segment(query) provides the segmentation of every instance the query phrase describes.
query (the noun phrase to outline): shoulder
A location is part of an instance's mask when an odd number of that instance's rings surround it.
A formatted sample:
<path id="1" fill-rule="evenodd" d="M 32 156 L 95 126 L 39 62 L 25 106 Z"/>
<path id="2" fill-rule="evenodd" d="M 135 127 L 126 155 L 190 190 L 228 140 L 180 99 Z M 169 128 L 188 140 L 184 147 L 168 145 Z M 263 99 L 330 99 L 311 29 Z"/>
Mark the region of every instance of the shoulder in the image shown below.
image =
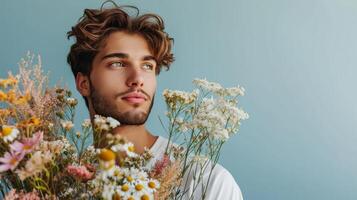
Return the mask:
<path id="1" fill-rule="evenodd" d="M 220 164 L 216 164 L 212 172 L 211 178 L 207 192 L 207 200 L 219 199 L 242 200 L 243 200 L 242 193 L 239 186 L 234 178 L 230 172 Z"/>
<path id="2" fill-rule="evenodd" d="M 205 194 L 205 200 L 218 200 L 216 199 L 225 200 L 243 200 L 242 193 L 236 181 L 232 175 L 228 170 L 218 163 L 214 167 L 212 162 L 209 161 L 207 165 L 203 166 L 197 163 L 196 163 L 194 168 L 198 171 L 202 169 L 202 175 L 200 172 L 189 172 L 185 174 L 184 180 L 186 188 L 182 190 L 187 191 L 186 195 L 190 197 L 193 196 L 195 200 L 202 199 L 202 195 Z M 198 186 L 197 180 L 201 180 L 202 185 Z M 207 189 L 201 189 L 205 187 Z M 200 178 L 200 173 L 202 178 Z"/>

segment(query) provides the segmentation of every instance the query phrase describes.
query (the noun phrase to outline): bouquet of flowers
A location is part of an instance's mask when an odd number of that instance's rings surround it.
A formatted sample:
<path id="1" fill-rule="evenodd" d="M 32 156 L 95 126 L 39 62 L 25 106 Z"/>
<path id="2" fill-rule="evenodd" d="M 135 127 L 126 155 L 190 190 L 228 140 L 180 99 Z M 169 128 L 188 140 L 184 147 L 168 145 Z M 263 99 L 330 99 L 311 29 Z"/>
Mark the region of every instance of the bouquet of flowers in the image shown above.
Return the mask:
<path id="1" fill-rule="evenodd" d="M 202 186 L 207 189 L 209 179 L 205 182 L 201 177 L 204 170 L 213 170 L 219 158 L 221 147 L 232 135 L 238 132 L 241 120 L 248 119 L 248 114 L 241 109 L 237 108 L 237 97 L 244 95 L 243 87 L 224 88 L 218 84 L 199 79 L 193 80 L 198 89 L 191 92 L 165 90 L 163 95 L 167 104 L 167 113 L 168 125 L 164 126 L 164 121 L 160 120 L 168 135 L 169 140 L 163 158 L 155 163 L 153 167 L 149 167 L 148 163 L 154 157 L 148 148 L 141 154 L 136 154 L 134 145 L 121 136 L 112 133 L 113 129 L 120 126 L 120 122 L 108 116 L 102 116 L 96 115 L 93 120 L 85 119 L 81 125 L 81 131 L 77 131 L 74 123 L 75 115 L 75 108 L 78 102 L 69 90 L 58 86 L 48 88 L 48 75 L 43 74 L 40 57 L 34 62 L 35 55 L 29 54 L 19 62 L 19 73 L 15 76 L 10 73 L 6 79 L 0 79 L 0 195 L 7 200 L 14 199 L 137 199 L 145 200 L 154 199 L 182 199 L 185 195 L 192 196 L 196 188 Z M 184 185 L 188 180 L 191 173 L 194 177 L 194 188 L 188 191 Z M 100 148 L 96 148 L 89 143 L 94 140 L 100 143 Z"/>

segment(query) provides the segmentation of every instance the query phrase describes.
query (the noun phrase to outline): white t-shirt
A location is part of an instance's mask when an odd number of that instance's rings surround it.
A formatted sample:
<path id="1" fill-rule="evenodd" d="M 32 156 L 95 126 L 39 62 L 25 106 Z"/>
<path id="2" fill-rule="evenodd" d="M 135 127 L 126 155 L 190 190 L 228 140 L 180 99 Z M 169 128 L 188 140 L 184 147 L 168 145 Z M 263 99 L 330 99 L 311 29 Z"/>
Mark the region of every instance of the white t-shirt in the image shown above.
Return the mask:
<path id="1" fill-rule="evenodd" d="M 222 166 L 217 163 L 212 172 L 209 184 L 207 189 L 206 196 L 205 200 L 243 200 L 242 194 L 240 189 L 238 185 L 229 171 Z M 149 168 L 153 167 L 157 160 L 161 160 L 164 154 L 168 140 L 160 135 L 156 141 L 150 149 L 154 157 L 151 160 L 148 164 Z M 187 198 L 192 194 L 192 189 L 194 184 L 193 181 L 193 175 L 190 175 L 191 177 L 187 179 L 184 176 L 184 180 L 188 180 L 187 184 L 183 183 L 182 185 L 186 185 L 186 190 L 189 190 L 186 194 Z M 194 194 L 194 200 L 201 200 L 201 195 L 202 191 L 201 187 L 197 187 L 197 188 Z M 203 175 L 203 181 L 207 182 L 209 175 L 210 170 L 206 170 Z"/>

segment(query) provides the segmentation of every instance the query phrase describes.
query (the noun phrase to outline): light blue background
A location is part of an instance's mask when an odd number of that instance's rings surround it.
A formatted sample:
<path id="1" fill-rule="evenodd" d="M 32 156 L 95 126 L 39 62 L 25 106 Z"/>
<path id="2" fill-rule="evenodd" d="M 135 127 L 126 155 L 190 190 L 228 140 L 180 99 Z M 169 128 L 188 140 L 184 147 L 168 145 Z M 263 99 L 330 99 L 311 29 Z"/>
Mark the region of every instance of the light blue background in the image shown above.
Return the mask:
<path id="1" fill-rule="evenodd" d="M 352 0 L 259 0 L 183 0 L 177 1 L 161 0 L 137 1 L 121 1 L 121 3 L 135 5 L 143 12 L 154 12 L 162 16 L 166 23 L 166 29 L 175 39 L 174 52 L 177 58 L 171 70 L 160 75 L 156 102 L 148 126 L 154 133 L 163 134 L 156 116 L 164 114 L 164 105 L 160 95 L 164 88 L 192 90 L 191 80 L 196 77 L 205 77 L 210 80 L 219 82 L 228 87 L 240 84 L 246 88 L 246 96 L 241 98 L 241 104 L 250 115 L 250 119 L 242 124 L 240 134 L 232 138 L 224 148 L 220 162 L 231 172 L 241 187 L 245 200 L 279 200 L 306 199 L 357 200 L 357 81 L 355 77 L 357 73 L 357 2 Z M 66 63 L 66 58 L 71 42 L 66 39 L 66 33 L 82 14 L 84 8 L 97 8 L 101 4 L 99 0 L 2 0 L 0 4 L 0 55 L 1 77 L 5 76 L 8 70 L 17 70 L 16 62 L 29 50 L 42 55 L 44 70 L 51 70 L 51 84 L 57 83 L 61 76 L 71 89 L 75 90 L 73 77 L 69 67 Z M 87 118 L 87 111 L 81 99 L 78 121 Z"/>

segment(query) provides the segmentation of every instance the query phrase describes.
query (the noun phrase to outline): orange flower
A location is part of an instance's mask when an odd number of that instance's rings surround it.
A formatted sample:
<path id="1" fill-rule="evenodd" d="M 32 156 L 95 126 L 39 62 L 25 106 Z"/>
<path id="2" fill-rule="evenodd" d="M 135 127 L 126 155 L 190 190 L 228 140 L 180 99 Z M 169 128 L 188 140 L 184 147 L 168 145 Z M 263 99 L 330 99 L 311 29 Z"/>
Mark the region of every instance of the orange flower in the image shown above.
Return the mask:
<path id="1" fill-rule="evenodd" d="M 8 76 L 10 77 L 6 80 L 8 81 L 8 85 L 13 86 L 17 85 L 18 81 L 19 80 L 15 77 L 11 75 Z"/>
<path id="2" fill-rule="evenodd" d="M 40 126 L 42 122 L 41 119 L 33 116 L 33 117 L 30 118 L 26 120 L 22 121 L 18 124 L 18 127 L 24 128 L 25 129 L 27 127 L 38 127 Z"/>
<path id="3" fill-rule="evenodd" d="M 0 79 L 0 87 L 6 88 L 7 84 L 7 79 Z"/>
<path id="4" fill-rule="evenodd" d="M 35 117 L 31 117 L 28 121 L 28 125 L 33 126 L 39 126 L 41 124 L 41 120 L 39 118 Z"/>
<path id="5" fill-rule="evenodd" d="M 99 152 L 100 163 L 100 167 L 103 169 L 107 170 L 111 168 L 115 165 L 115 160 L 116 156 L 114 152 L 108 149 L 102 149 L 100 153 Z"/>
<path id="6" fill-rule="evenodd" d="M 1 90 L 0 91 L 0 101 L 6 101 L 8 99 L 8 95 Z"/>
<path id="7" fill-rule="evenodd" d="M 13 86 L 17 84 L 18 83 L 18 79 L 15 77 L 11 75 L 9 75 L 8 79 L 0 79 L 0 87 L 7 88 L 9 86 Z"/>
<path id="8" fill-rule="evenodd" d="M 7 97 L 7 101 L 11 103 L 14 103 L 12 102 L 16 101 L 17 98 L 14 90 L 10 90 L 9 92 L 8 90 Z"/>
<path id="9" fill-rule="evenodd" d="M 115 153 L 112 151 L 108 149 L 102 149 L 99 155 L 99 158 L 104 161 L 108 161 L 115 160 Z"/>
<path id="10" fill-rule="evenodd" d="M 8 109 L 0 109 L 0 117 L 7 116 L 9 116 L 11 113 L 12 112 Z"/>
<path id="11" fill-rule="evenodd" d="M 25 104 L 26 103 L 31 100 L 31 94 L 28 92 L 27 91 L 25 95 L 18 96 L 13 88 L 6 93 L 0 90 L 0 101 L 7 101 L 12 104 L 17 105 Z"/>
<path id="12" fill-rule="evenodd" d="M 31 98 L 31 95 L 28 93 L 27 93 L 23 96 L 21 96 L 12 102 L 13 104 L 18 105 L 26 104 Z"/>

